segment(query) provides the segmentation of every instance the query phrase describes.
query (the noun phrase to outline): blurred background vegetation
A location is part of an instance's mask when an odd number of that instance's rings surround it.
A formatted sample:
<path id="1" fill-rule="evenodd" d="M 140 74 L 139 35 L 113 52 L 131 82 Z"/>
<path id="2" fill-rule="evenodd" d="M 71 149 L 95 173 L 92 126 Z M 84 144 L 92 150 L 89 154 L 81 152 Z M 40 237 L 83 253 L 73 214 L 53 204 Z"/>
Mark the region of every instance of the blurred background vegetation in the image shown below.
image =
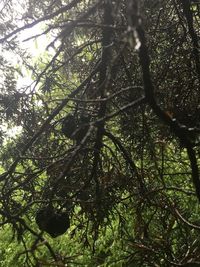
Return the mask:
<path id="1" fill-rule="evenodd" d="M 110 266 L 117 267 L 200 266 L 200 205 L 200 181 L 199 177 L 200 151 L 200 70 L 199 44 L 200 2 L 192 0 L 133 0 L 129 1 L 93 0 L 63 0 L 27 1 L 1 0 L 0 7 L 0 142 L 1 146 L 0 159 L 0 263 L 1 267 L 22 266 Z"/>

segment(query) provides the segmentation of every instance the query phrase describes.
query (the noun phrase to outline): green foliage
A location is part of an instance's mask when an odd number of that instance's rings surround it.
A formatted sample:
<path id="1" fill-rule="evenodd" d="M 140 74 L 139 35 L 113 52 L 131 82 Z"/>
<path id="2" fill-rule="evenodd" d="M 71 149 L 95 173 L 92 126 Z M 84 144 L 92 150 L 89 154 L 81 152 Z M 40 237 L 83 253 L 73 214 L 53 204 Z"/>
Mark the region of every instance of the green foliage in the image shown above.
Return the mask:
<path id="1" fill-rule="evenodd" d="M 199 4 L 195 1 L 112 1 L 108 0 L 102 1 L 55 1 L 51 0 L 19 2 L 20 9 L 15 11 L 16 16 L 11 17 L 13 0 L 4 1 L 0 16 L 1 71 L 0 94 L 1 125 L 0 182 L 1 249 L 0 260 L 1 266 L 109 266 L 129 267 L 184 266 L 198 265 L 200 260 L 198 232 L 200 228 L 199 208 L 200 192 L 199 165 L 200 112 L 199 103 L 200 65 L 199 48 Z M 39 49 L 37 56 L 33 57 L 24 49 L 19 34 L 29 30 L 34 32 L 27 38 L 33 41 L 34 49 Z M 31 77 L 33 83 L 24 87 L 18 83 L 24 74 Z M 57 230 L 55 225 L 61 225 L 60 218 L 65 218 L 67 226 Z M 8 55 L 16 55 L 15 60 L 7 60 Z M 39 35 L 45 37 L 46 42 L 40 43 Z M 20 28 L 16 26 L 19 21 L 24 25 Z M 37 216 L 42 209 L 42 219 Z M 35 35 L 34 26 L 39 30 Z M 46 49 L 40 48 L 48 43 Z M 53 226 L 49 231 L 49 225 Z"/>

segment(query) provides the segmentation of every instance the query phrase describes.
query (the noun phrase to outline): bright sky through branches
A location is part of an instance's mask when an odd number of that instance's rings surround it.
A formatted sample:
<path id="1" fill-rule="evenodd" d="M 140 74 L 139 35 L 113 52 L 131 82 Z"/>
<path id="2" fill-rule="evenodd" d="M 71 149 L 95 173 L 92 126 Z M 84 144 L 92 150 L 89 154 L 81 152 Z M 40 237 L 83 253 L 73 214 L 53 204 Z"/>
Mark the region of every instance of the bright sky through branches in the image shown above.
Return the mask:
<path id="1" fill-rule="evenodd" d="M 46 35 L 42 35 L 36 38 L 30 38 L 37 35 L 42 32 L 42 23 L 38 24 L 40 25 L 35 25 L 34 27 L 26 29 L 20 32 L 15 36 L 13 36 L 17 43 L 20 48 L 20 51 L 26 52 L 27 57 L 27 61 L 33 63 L 38 61 L 40 57 L 45 51 L 48 44 L 48 40 Z M 26 57 L 23 60 L 18 50 L 7 49 L 3 49 L 3 45 L 0 45 L 0 55 L 9 62 L 10 65 L 19 70 L 15 75 L 16 79 L 16 89 L 23 93 L 29 93 L 32 89 L 34 82 L 32 76 L 32 71 L 25 66 L 24 61 Z M 6 23 L 10 18 L 10 17 L 14 18 L 14 23 L 18 29 L 24 25 L 23 14 L 26 10 L 26 5 L 22 0 L 18 1 L 12 0 L 12 14 L 5 13 L 8 6 L 8 2 L 0 0 L 0 11 L 2 11 L 1 16 L 5 17 L 4 22 L 6 28 Z M 21 127 L 17 126 L 13 128 L 13 126 L 9 131 L 7 123 L 2 123 L 1 127 L 7 134 L 8 137 L 13 137 L 21 131 Z M 3 84 L 3 79 L 1 83 Z"/>

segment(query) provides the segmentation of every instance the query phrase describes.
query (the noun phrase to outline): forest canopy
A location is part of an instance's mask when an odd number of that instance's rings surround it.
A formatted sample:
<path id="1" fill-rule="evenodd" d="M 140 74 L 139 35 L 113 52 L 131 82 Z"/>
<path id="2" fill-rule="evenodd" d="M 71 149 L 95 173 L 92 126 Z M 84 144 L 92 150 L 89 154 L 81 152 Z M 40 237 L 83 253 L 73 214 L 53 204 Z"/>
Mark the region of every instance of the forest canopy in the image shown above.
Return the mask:
<path id="1" fill-rule="evenodd" d="M 200 179 L 199 175 L 200 153 L 200 36 L 200 2 L 192 0 L 133 0 L 129 1 L 93 0 L 47 0 L 43 1 L 33 0 L 22 1 L 0 0 L 0 107 L 1 111 L 0 124 L 0 141 L 1 145 L 0 162 L 0 234 L 2 241 L 0 257 L 1 266 L 142 266 L 200 266 L 200 205 Z"/>

